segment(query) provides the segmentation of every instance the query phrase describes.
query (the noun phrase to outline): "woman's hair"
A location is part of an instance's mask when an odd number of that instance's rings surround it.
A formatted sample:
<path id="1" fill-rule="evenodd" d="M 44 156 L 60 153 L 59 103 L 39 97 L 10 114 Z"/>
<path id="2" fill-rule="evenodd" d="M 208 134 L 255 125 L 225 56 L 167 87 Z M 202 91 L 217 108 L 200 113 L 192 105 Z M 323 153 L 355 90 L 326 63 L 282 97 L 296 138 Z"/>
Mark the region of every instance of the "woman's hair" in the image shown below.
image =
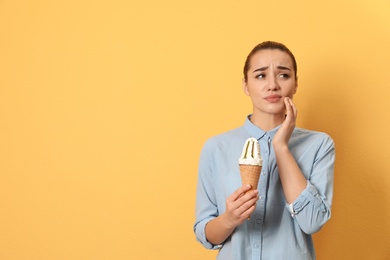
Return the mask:
<path id="1" fill-rule="evenodd" d="M 259 44 L 253 48 L 253 49 L 249 54 L 246 59 L 243 71 L 245 81 L 246 83 L 248 78 L 247 73 L 249 69 L 252 56 L 256 53 L 262 50 L 279 50 L 288 54 L 291 58 L 293 63 L 293 67 L 295 75 L 295 78 L 297 78 L 297 64 L 294 56 L 292 53 L 284 44 L 272 41 L 266 41 Z"/>

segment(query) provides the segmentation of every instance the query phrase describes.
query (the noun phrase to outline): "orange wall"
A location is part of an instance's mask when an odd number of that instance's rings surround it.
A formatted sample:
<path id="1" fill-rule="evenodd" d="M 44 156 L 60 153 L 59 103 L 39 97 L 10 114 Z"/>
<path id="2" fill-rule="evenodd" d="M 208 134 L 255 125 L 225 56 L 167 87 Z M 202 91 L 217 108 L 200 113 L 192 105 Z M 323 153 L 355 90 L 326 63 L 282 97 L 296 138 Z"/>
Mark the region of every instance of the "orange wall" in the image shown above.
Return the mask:
<path id="1" fill-rule="evenodd" d="M 318 259 L 390 259 L 390 204 L 389 115 L 390 21 L 388 0 L 359 1 L 272 1 L 250 0 L 182 1 L 68 0 L 42 1 L 0 1 L 0 260 L 83 259 L 214 259 L 216 253 L 202 248 L 196 241 L 192 231 L 198 158 L 201 147 L 208 137 L 241 125 L 246 114 L 251 112 L 250 101 L 241 91 L 241 72 L 245 56 L 256 43 L 269 39 L 284 42 L 295 54 L 298 61 L 299 88 L 295 101 L 299 109 L 298 126 L 327 132 L 334 138 L 337 148 L 333 218 L 315 238 Z"/>

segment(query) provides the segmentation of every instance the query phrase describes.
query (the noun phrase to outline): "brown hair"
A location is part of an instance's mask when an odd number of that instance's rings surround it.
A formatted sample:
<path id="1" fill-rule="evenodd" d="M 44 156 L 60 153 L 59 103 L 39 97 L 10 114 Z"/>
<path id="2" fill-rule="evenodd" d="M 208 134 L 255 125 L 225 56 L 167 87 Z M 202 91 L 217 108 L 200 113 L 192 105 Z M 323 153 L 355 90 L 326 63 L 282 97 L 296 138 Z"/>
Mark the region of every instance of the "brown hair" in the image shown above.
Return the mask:
<path id="1" fill-rule="evenodd" d="M 283 44 L 278 42 L 270 41 L 266 41 L 261 43 L 254 47 L 247 57 L 245 63 L 243 71 L 245 81 L 246 83 L 248 78 L 247 73 L 249 69 L 252 56 L 256 53 L 262 50 L 272 50 L 276 49 L 286 53 L 291 57 L 293 63 L 293 67 L 295 75 L 295 78 L 297 78 L 297 64 L 294 56 L 290 50 Z"/>

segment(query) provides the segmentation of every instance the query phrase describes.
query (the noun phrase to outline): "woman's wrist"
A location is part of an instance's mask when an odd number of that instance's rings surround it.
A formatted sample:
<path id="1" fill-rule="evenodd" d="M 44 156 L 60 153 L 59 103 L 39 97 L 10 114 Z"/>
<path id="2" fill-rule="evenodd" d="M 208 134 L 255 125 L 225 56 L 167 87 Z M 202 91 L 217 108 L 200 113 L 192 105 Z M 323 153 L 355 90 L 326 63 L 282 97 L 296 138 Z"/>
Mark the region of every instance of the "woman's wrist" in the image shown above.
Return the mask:
<path id="1" fill-rule="evenodd" d="M 289 148 L 287 143 L 281 142 L 275 142 L 273 141 L 272 143 L 275 153 L 278 153 L 289 152 Z"/>
<path id="2" fill-rule="evenodd" d="M 228 231 L 233 231 L 236 227 L 236 225 L 231 221 L 226 213 L 226 212 L 220 215 L 221 221 L 222 224 L 223 222 L 224 228 Z"/>

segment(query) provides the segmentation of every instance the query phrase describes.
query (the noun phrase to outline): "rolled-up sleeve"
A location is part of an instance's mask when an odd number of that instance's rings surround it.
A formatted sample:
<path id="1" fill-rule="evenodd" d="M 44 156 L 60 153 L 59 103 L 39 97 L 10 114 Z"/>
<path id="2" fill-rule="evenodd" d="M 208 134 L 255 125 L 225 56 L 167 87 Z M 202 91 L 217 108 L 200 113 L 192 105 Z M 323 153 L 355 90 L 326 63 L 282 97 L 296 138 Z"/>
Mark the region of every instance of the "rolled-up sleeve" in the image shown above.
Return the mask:
<path id="1" fill-rule="evenodd" d="M 330 137 L 326 135 L 316 154 L 311 172 L 310 177 L 307 181 L 307 185 L 305 189 L 295 201 L 290 204 L 286 204 L 287 209 L 303 231 L 308 234 L 312 234 L 320 230 L 325 223 L 331 218 L 331 208 L 333 196 L 334 165 L 335 157 L 334 141 Z"/>
<path id="2" fill-rule="evenodd" d="M 198 172 L 198 178 L 196 194 L 196 207 L 195 211 L 196 215 L 196 218 L 194 226 L 194 231 L 197 239 L 205 248 L 212 249 L 218 249 L 222 246 L 212 244 L 206 239 L 205 229 L 208 222 L 218 216 L 218 211 L 216 199 L 215 192 L 213 188 L 213 183 L 212 168 L 211 163 L 213 159 L 210 146 L 207 141 L 201 153 Z"/>

